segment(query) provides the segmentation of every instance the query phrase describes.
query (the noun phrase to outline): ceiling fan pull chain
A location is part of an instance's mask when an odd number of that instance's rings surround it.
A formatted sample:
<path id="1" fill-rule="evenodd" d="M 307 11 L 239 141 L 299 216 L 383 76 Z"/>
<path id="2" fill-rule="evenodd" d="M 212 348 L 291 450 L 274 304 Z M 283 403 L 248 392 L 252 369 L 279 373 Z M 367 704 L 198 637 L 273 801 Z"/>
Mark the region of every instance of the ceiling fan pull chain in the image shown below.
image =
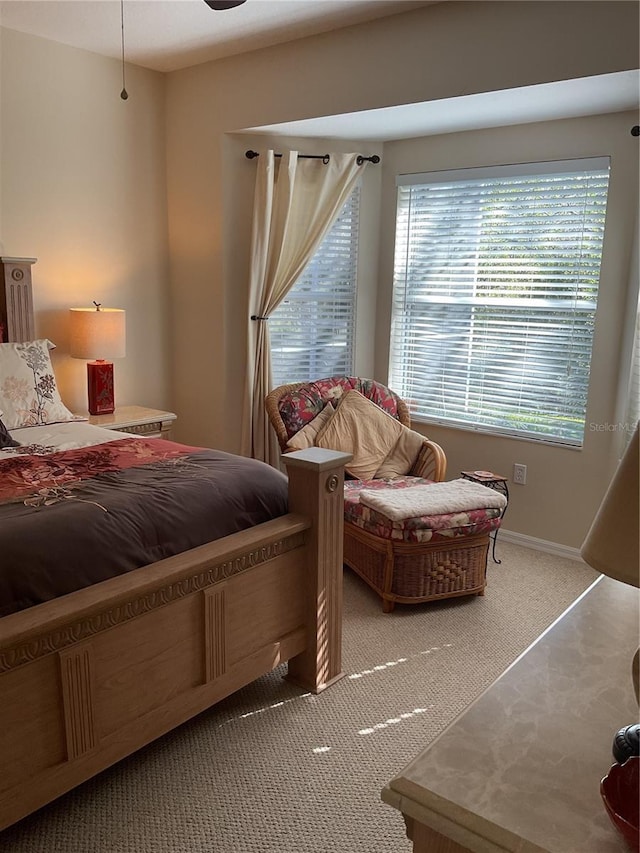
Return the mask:
<path id="1" fill-rule="evenodd" d="M 125 100 L 128 99 L 128 95 L 125 84 L 125 48 L 124 25 L 124 0 L 121 0 L 121 35 L 122 57 L 122 81 L 123 87 L 120 95 L 121 99 Z"/>

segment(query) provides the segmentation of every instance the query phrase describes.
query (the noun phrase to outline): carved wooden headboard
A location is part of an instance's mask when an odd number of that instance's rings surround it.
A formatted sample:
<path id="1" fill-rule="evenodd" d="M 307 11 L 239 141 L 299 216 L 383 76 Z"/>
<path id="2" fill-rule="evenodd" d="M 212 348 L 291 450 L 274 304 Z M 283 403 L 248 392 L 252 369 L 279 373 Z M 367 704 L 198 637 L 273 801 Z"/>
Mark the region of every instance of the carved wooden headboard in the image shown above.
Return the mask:
<path id="1" fill-rule="evenodd" d="M 19 342 L 33 340 L 35 336 L 35 330 L 32 291 L 31 266 L 38 259 L 32 258 L 18 258 L 0 257 L 0 342 Z"/>

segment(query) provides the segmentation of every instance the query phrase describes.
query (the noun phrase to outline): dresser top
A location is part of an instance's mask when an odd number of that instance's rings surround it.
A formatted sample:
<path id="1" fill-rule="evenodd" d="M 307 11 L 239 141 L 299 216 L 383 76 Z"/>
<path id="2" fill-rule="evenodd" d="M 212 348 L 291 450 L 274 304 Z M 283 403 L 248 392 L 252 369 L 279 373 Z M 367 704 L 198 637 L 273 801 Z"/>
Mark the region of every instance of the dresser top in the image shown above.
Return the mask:
<path id="1" fill-rule="evenodd" d="M 473 852 L 484 853 L 515 851 L 519 853 L 625 853 L 627 847 L 608 819 L 599 791 L 600 781 L 613 762 L 611 750 L 615 732 L 638 720 L 638 708 L 633 690 L 631 663 L 639 641 L 638 590 L 603 576 L 487 690 L 383 790 L 382 799 Z"/>

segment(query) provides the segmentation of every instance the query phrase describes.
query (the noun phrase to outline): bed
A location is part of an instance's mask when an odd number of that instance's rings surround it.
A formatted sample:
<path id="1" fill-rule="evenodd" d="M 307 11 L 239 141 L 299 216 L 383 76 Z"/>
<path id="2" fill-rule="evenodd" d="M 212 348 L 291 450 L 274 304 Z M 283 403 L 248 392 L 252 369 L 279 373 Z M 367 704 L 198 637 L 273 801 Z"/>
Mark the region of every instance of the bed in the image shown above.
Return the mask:
<path id="1" fill-rule="evenodd" d="M 306 690 L 318 693 L 341 678 L 343 467 L 348 455 L 315 449 L 288 455 L 284 500 L 261 522 L 249 510 L 242 529 L 121 572 L 103 561 L 104 552 L 122 553 L 119 545 L 79 554 L 62 540 L 48 550 L 62 559 L 62 578 L 80 578 L 80 588 L 56 590 L 45 575 L 42 590 L 33 598 L 22 592 L 6 604 L 0 623 L 0 829 L 10 825 L 282 663 L 288 662 L 287 677 Z M 104 477 L 93 477 L 98 456 L 109 480 L 125 476 L 137 482 L 146 463 L 125 464 L 121 459 L 150 455 L 160 467 L 190 467 L 205 479 L 204 491 L 217 491 L 203 473 L 229 454 L 117 433 L 88 435 L 89 424 L 65 423 L 58 431 L 51 425 L 9 431 L 22 445 L 0 456 L 0 507 L 10 504 L 12 514 L 0 516 L 3 535 L 16 526 L 24 553 L 13 544 L 0 551 L 0 578 L 13 571 L 12 590 L 37 562 L 48 566 L 40 533 L 24 533 L 28 514 L 44 519 L 49 512 L 91 511 L 103 518 L 112 510 L 107 493 L 91 491 L 104 488 Z M 31 287 L 31 259 L 1 259 L 0 324 L 5 341 L 22 342 L 35 340 Z M 37 475 L 19 476 L 20 486 L 11 497 L 9 481 L 36 464 Z M 70 520 L 49 526 L 49 533 L 68 526 L 73 544 L 78 540 Z M 165 499 L 169 488 L 150 487 Z"/>

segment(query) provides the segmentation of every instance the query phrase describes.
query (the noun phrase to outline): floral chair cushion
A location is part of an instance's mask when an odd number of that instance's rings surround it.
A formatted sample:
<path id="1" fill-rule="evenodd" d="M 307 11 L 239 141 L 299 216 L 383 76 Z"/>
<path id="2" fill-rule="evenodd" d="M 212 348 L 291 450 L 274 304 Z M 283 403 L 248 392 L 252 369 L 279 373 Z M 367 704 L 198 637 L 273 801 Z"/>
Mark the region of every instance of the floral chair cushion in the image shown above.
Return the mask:
<path id="1" fill-rule="evenodd" d="M 344 496 L 345 521 L 350 523 L 380 538 L 416 543 L 448 540 L 491 532 L 500 526 L 501 510 L 497 508 L 477 509 L 472 508 L 462 512 L 412 518 L 399 521 L 393 521 L 359 501 L 359 492 L 364 489 L 409 488 L 416 485 L 425 485 L 431 481 L 422 478 L 406 476 L 392 479 L 350 480 L 345 481 Z"/>
<path id="2" fill-rule="evenodd" d="M 336 413 L 331 403 L 327 403 L 322 411 L 289 439 L 287 445 L 287 449 L 293 451 L 305 449 L 315 445 L 317 435 L 322 428 L 332 417 Z"/>
<path id="3" fill-rule="evenodd" d="M 283 395 L 279 400 L 278 407 L 289 438 L 320 414 L 328 402 L 335 407 L 345 393 L 350 390 L 356 390 L 375 403 L 394 418 L 398 419 L 398 409 L 397 396 L 385 386 L 373 380 L 340 376 L 318 380 L 307 384 L 298 389 Z"/>

